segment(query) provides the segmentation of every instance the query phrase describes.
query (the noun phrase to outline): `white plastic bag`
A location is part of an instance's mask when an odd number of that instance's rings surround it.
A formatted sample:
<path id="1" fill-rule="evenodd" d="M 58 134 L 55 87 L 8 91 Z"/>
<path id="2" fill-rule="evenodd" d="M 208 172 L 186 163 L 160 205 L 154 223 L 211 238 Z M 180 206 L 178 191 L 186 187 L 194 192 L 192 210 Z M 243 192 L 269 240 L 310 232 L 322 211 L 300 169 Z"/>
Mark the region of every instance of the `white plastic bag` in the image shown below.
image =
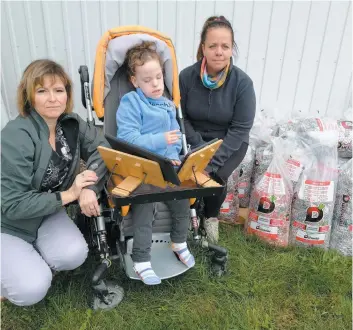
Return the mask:
<path id="1" fill-rule="evenodd" d="M 230 177 L 228 178 L 227 185 L 227 194 L 225 199 L 221 206 L 220 211 L 218 218 L 221 221 L 234 224 L 238 224 L 239 208 L 239 203 L 237 186 L 238 176 L 238 171 L 234 170 Z"/>
<path id="2" fill-rule="evenodd" d="M 286 166 L 288 171 L 289 177 L 293 185 L 293 189 L 294 189 L 302 174 L 304 169 L 305 169 L 312 165 L 313 161 L 312 153 L 309 145 L 306 140 L 306 135 L 300 133 L 292 132 L 288 132 L 280 137 L 284 140 L 283 147 L 284 156 L 286 160 Z"/>
<path id="3" fill-rule="evenodd" d="M 285 164 L 287 168 L 289 177 L 292 182 L 294 188 L 300 177 L 304 168 L 308 167 L 313 162 L 312 158 L 310 148 L 306 141 L 305 135 L 298 133 L 289 131 L 278 138 L 281 139 L 283 157 L 285 158 L 286 162 Z M 273 147 L 272 144 L 262 146 L 255 151 L 254 176 L 254 183 L 264 174 L 271 162 L 273 157 Z"/>
<path id="4" fill-rule="evenodd" d="M 267 144 L 271 142 L 271 136 L 276 136 L 277 134 L 278 127 L 273 115 L 273 110 L 266 110 L 262 109 L 258 111 L 257 110 L 253 125 L 250 131 L 249 138 L 250 136 L 250 145 L 255 149 L 259 147 Z"/>
<path id="5" fill-rule="evenodd" d="M 328 248 L 329 244 L 330 235 L 338 173 L 337 166 L 337 146 L 338 136 L 337 131 L 329 131 L 323 133 L 319 132 L 309 132 L 307 135 L 308 144 L 311 146 L 312 154 L 314 160 L 311 166 L 305 169 L 296 187 L 292 205 L 291 221 L 290 242 L 292 244 L 306 246 L 316 246 L 324 248 Z"/>
<path id="6" fill-rule="evenodd" d="M 259 147 L 255 150 L 255 157 L 253 175 L 253 183 L 257 182 L 264 174 L 267 170 L 272 161 L 273 157 L 273 146 L 270 142 L 269 144 L 263 145 Z"/>
<path id="7" fill-rule="evenodd" d="M 352 256 L 352 180 L 352 168 L 353 162 L 351 158 L 340 169 L 333 216 L 332 231 L 330 242 L 330 247 L 337 250 L 344 255 L 348 256 Z"/>
<path id="8" fill-rule="evenodd" d="M 292 186 L 287 169 L 285 164 L 286 160 L 284 156 L 285 154 L 283 148 L 284 144 L 282 138 L 272 138 L 272 144 L 273 148 L 272 159 L 268 167 L 263 174 L 259 176 L 254 185 L 251 195 L 248 218 L 245 224 L 245 231 L 249 234 L 254 234 L 260 237 L 270 243 L 281 246 L 288 246 L 289 224 L 289 219 L 292 196 L 293 193 Z"/>
<path id="9" fill-rule="evenodd" d="M 287 122 L 279 126 L 278 135 L 280 136 L 285 133 L 289 131 L 300 132 L 304 133 L 317 131 L 318 132 L 338 131 L 337 119 L 330 118 L 326 117 L 322 118 L 316 118 L 311 117 L 307 118 L 294 118 Z"/>
<path id="10" fill-rule="evenodd" d="M 250 200 L 251 184 L 251 180 L 253 173 L 254 164 L 255 158 L 255 150 L 250 146 L 249 146 L 246 154 L 243 160 L 237 168 L 238 176 L 238 188 L 239 206 L 242 208 L 248 208 Z"/>
<path id="11" fill-rule="evenodd" d="M 350 158 L 352 158 L 352 137 L 353 133 L 352 128 L 352 121 L 344 121 L 340 120 L 337 122 L 338 126 L 339 133 L 338 146 L 338 153 L 339 157 Z"/>

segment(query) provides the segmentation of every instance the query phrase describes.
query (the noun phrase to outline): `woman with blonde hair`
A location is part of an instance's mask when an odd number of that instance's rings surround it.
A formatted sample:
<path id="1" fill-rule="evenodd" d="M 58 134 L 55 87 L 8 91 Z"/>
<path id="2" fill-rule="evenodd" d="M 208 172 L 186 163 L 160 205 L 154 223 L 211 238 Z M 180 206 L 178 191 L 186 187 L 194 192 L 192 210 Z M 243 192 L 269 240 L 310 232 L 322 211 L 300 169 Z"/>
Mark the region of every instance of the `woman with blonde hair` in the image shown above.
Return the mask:
<path id="1" fill-rule="evenodd" d="M 83 213 L 89 217 L 99 215 L 99 207 L 96 195 L 103 187 L 107 170 L 97 150 L 98 145 L 110 147 L 101 133 L 92 125 L 84 121 L 77 114 L 72 113 L 73 103 L 72 82 L 61 66 L 53 61 L 44 59 L 32 62 L 25 70 L 18 88 L 17 99 L 19 116 L 8 123 L 2 131 L 1 154 L 1 295 L 16 305 L 25 306 L 35 304 L 44 298 L 51 284 L 52 271 L 72 270 L 80 266 L 86 259 L 88 250 L 87 245 L 80 231 L 66 213 L 64 206 L 77 200 Z M 81 159 L 85 160 L 88 168 L 96 168 L 79 173 Z"/>

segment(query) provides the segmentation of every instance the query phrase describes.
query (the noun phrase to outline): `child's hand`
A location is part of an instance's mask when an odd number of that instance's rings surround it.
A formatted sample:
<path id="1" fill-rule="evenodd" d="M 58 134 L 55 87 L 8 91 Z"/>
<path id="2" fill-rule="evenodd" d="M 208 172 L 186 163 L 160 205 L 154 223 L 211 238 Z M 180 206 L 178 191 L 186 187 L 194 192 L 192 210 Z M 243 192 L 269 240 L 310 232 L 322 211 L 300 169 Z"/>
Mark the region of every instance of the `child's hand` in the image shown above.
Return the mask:
<path id="1" fill-rule="evenodd" d="M 171 160 L 172 164 L 175 166 L 179 166 L 181 163 L 181 161 L 179 160 Z"/>
<path id="2" fill-rule="evenodd" d="M 165 133 L 165 137 L 167 142 L 167 144 L 173 144 L 177 142 L 180 138 L 180 131 L 178 130 L 174 130 Z"/>

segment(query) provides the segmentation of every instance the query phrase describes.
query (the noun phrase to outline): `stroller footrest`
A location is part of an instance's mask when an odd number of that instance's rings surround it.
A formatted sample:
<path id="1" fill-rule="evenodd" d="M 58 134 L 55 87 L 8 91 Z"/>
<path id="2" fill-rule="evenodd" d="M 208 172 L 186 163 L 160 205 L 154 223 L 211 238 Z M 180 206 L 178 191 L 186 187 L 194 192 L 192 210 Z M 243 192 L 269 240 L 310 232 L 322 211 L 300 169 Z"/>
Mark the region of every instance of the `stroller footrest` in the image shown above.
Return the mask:
<path id="1" fill-rule="evenodd" d="M 180 261 L 179 261 L 172 250 L 170 244 L 170 233 L 154 233 L 152 238 L 151 255 L 151 261 L 152 267 L 155 272 L 161 279 L 165 279 L 173 277 L 181 274 L 190 269 Z M 140 279 L 133 269 L 133 262 L 131 258 L 132 247 L 133 243 L 133 238 L 127 241 L 127 252 L 124 256 L 124 259 L 126 267 L 125 271 L 128 277 L 132 279 L 140 280 Z"/>

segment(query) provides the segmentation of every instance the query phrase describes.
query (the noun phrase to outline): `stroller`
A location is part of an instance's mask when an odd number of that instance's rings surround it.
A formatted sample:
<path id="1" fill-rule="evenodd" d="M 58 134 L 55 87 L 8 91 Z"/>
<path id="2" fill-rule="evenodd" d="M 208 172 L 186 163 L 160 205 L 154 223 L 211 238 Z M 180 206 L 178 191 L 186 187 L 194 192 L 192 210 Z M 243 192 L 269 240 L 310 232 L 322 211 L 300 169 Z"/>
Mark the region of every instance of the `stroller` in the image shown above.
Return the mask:
<path id="1" fill-rule="evenodd" d="M 85 235 L 91 250 L 99 252 L 100 264 L 96 269 L 92 278 L 93 292 L 93 309 L 107 309 L 116 306 L 121 300 L 123 296 L 122 288 L 105 279 L 106 270 L 110 267 L 113 260 L 118 260 L 130 279 L 139 279 L 134 271 L 131 257 L 133 241 L 133 228 L 130 205 L 155 202 L 151 256 L 152 267 L 161 279 L 170 278 L 184 273 L 188 268 L 177 260 L 170 248 L 171 215 L 163 201 L 177 199 L 190 199 L 190 235 L 193 239 L 188 243 L 205 248 L 212 252 L 212 270 L 219 277 L 225 272 L 227 259 L 227 249 L 207 242 L 204 226 L 203 203 L 202 197 L 219 194 L 226 184 L 216 176 L 207 177 L 200 172 L 205 168 L 222 141 L 217 141 L 196 151 L 190 151 L 186 142 L 181 110 L 179 106 L 180 98 L 178 79 L 178 72 L 174 47 L 170 38 L 154 30 L 140 26 L 126 26 L 108 30 L 101 39 L 97 47 L 93 81 L 92 85 L 93 105 L 90 96 L 88 67 L 80 66 L 81 94 L 82 102 L 87 111 L 88 121 L 91 125 L 95 124 L 92 114 L 93 110 L 103 123 L 103 132 L 113 149 L 108 149 L 99 147 L 99 151 L 109 170 L 109 177 L 106 185 L 99 197 L 101 216 L 91 219 L 78 214 L 78 225 Z M 164 62 L 165 88 L 165 96 L 172 100 L 175 104 L 182 135 L 182 145 L 183 155 L 188 155 L 182 169 L 177 174 L 170 162 L 141 148 L 124 143 L 115 137 L 117 132 L 116 113 L 122 96 L 135 89 L 128 78 L 124 63 L 127 50 L 143 41 L 155 41 L 156 49 Z M 129 172 L 137 161 L 145 169 L 143 178 L 136 172 Z M 196 157 L 201 169 L 198 173 L 195 163 Z M 131 160 L 131 166 L 121 166 L 121 164 L 129 164 Z M 152 167 L 148 171 L 147 167 L 146 162 Z M 188 178 L 187 172 L 194 174 Z"/>

